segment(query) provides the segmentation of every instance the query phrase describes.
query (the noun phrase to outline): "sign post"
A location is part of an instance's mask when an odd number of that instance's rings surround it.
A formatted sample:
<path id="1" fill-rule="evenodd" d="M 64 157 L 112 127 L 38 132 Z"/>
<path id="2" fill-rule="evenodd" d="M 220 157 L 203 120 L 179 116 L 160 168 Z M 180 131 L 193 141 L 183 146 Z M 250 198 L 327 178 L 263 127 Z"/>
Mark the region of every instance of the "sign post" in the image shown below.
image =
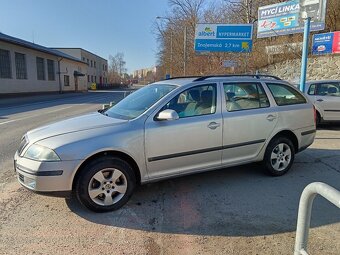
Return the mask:
<path id="1" fill-rule="evenodd" d="M 301 68 L 300 87 L 300 89 L 303 93 L 305 90 L 305 86 L 307 70 L 308 58 L 308 46 L 310 30 L 310 26 L 311 18 L 309 17 L 308 16 L 305 20 L 304 32 L 303 45 L 302 55 Z"/>

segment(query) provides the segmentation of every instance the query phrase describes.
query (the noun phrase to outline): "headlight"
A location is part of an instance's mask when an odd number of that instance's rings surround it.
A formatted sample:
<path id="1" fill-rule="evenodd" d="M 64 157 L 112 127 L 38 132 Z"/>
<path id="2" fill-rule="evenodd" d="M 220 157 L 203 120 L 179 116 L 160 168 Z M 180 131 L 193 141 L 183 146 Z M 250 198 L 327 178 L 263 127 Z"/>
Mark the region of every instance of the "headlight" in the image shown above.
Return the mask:
<path id="1" fill-rule="evenodd" d="M 59 157 L 53 150 L 46 147 L 35 144 L 32 144 L 27 150 L 24 155 L 25 158 L 41 161 L 60 161 L 60 159 Z"/>

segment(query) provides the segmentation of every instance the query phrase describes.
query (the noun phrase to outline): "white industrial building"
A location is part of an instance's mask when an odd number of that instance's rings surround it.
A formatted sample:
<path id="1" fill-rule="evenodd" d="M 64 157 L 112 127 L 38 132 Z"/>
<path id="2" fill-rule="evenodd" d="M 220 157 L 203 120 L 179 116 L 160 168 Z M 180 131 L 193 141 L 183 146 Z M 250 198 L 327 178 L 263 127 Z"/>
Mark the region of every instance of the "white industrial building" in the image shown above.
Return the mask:
<path id="1" fill-rule="evenodd" d="M 108 82 L 108 61 L 105 59 L 95 54 L 81 48 L 52 48 L 74 57 L 80 59 L 88 64 L 87 69 L 87 80 L 88 86 L 89 88 L 92 83 L 101 84 L 107 84 Z"/>
<path id="2" fill-rule="evenodd" d="M 77 58 L 60 51 L 52 49 L 1 33 L 0 34 L 0 94 L 24 93 L 51 92 L 85 91 L 88 87 L 87 79 L 88 75 L 88 67 L 87 63 Z"/>

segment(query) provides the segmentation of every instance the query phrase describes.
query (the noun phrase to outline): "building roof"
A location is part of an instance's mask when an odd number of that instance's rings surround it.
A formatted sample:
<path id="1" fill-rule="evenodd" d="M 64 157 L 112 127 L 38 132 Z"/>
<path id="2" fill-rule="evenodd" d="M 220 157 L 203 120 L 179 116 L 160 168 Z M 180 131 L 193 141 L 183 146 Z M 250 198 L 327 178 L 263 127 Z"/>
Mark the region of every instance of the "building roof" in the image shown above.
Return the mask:
<path id="1" fill-rule="evenodd" d="M 55 50 L 61 49 L 59 50 L 66 49 L 71 49 L 69 50 L 75 49 L 79 50 L 84 51 L 90 54 L 95 55 L 95 56 L 104 60 L 106 61 L 108 60 L 100 56 L 89 51 L 82 48 L 72 47 L 51 47 L 51 49 L 57 49 Z"/>
<path id="2" fill-rule="evenodd" d="M 33 43 L 14 37 L 1 33 L 0 34 L 0 41 L 4 41 L 8 43 L 10 43 L 27 48 L 46 53 L 63 58 L 82 63 L 87 64 L 79 59 L 69 55 L 57 50 L 48 48 L 38 44 Z"/>

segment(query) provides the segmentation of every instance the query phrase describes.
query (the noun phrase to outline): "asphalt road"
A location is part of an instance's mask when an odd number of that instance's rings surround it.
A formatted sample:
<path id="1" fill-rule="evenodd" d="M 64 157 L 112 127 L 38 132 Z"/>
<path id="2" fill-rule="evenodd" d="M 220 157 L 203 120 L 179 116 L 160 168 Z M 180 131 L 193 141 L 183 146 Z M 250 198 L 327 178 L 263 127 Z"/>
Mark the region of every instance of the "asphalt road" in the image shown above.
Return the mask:
<path id="1" fill-rule="evenodd" d="M 311 182 L 320 181 L 327 183 L 340 190 L 340 125 L 327 125 L 318 130 L 315 142 L 310 148 L 298 155 L 291 171 L 284 176 L 275 178 L 263 175 L 260 166 L 255 164 L 188 176 L 164 181 L 139 187 L 129 203 L 115 213 L 95 214 L 83 208 L 73 199 L 54 198 L 36 195 L 24 189 L 17 183 L 13 170 L 13 156 L 22 136 L 28 130 L 52 122 L 100 109 L 101 104 L 111 101 L 117 101 L 124 97 L 124 93 L 118 91 L 31 97 L 19 99 L 0 99 L 0 254 L 169 254 L 293 254 L 298 203 L 300 195 L 304 187 Z M 313 254 L 340 254 L 340 210 L 320 198 L 316 198 L 313 209 L 309 251 Z"/>

